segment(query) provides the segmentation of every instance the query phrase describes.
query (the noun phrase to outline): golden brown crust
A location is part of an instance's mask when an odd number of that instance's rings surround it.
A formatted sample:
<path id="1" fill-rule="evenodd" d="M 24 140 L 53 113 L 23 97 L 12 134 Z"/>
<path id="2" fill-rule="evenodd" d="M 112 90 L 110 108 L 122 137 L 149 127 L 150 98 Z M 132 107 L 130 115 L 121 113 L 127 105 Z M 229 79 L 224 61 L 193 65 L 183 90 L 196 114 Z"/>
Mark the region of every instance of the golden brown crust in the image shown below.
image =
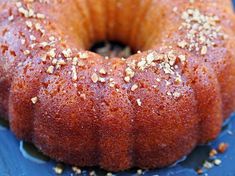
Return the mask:
<path id="1" fill-rule="evenodd" d="M 11 128 L 17 137 L 32 142 L 43 152 L 51 157 L 64 162 L 81 166 L 93 166 L 98 165 L 108 170 L 117 171 L 136 166 L 143 168 L 163 167 L 169 165 L 188 153 L 198 144 L 207 142 L 215 138 L 220 131 L 222 122 L 235 109 L 235 53 L 233 49 L 235 34 L 235 19 L 229 1 L 212 0 L 191 2 L 187 0 L 179 0 L 175 1 L 167 0 L 152 1 L 132 0 L 102 0 L 98 1 L 86 0 L 26 0 L 16 1 L 0 0 L 0 113 L 7 117 L 10 121 Z M 126 59 L 120 58 L 106 58 L 86 50 L 94 41 L 107 40 L 118 40 L 129 45 L 136 50 L 143 50 Z"/>

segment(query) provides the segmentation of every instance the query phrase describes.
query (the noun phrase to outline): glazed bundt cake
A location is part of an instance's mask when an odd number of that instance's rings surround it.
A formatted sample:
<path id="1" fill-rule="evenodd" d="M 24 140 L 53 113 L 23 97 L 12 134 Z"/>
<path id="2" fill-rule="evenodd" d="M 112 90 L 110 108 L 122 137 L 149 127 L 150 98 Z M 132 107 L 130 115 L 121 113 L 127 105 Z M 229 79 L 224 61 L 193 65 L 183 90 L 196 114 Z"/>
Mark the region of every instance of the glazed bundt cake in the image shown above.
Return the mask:
<path id="1" fill-rule="evenodd" d="M 0 112 L 2 116 L 9 120 L 11 129 L 18 138 L 34 143 L 42 152 L 57 160 L 79 166 L 98 166 L 111 171 L 117 171 L 127 169 L 131 167 L 150 168 L 166 167 L 190 152 L 198 144 L 202 144 L 216 138 L 221 129 L 222 123 L 235 108 L 235 17 L 229 0 L 105 0 L 0 0 Z M 117 41 L 127 44 L 138 53 L 126 58 L 107 58 L 87 50 L 96 42 L 105 40 Z"/>

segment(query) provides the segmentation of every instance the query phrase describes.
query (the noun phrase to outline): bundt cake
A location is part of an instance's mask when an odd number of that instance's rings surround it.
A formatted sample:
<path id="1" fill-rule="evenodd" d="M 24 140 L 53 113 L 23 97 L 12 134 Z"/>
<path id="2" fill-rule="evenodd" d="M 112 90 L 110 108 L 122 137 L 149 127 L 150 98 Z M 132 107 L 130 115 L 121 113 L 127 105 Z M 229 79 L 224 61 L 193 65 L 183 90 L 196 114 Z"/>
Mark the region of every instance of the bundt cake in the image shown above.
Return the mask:
<path id="1" fill-rule="evenodd" d="M 159 168 L 171 164 L 190 152 L 198 144 L 202 144 L 216 138 L 221 129 L 222 123 L 235 108 L 235 19 L 230 0 L 97 0 L 0 0 L 0 115 L 9 120 L 11 129 L 18 138 L 34 143 L 42 152 L 59 161 L 79 166 L 98 166 L 111 171 L 119 171 L 133 167 L 148 168 Z M 117 41 L 127 44 L 138 53 L 126 58 L 107 58 L 87 50 L 96 42 L 105 40 Z"/>

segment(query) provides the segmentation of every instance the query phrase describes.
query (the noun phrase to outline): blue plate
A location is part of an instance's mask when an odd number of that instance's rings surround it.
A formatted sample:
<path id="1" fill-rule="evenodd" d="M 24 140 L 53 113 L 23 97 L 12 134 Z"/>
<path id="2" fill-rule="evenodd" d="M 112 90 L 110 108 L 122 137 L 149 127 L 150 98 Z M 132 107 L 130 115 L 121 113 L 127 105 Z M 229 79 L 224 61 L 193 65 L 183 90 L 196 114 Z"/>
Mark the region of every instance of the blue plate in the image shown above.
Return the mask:
<path id="1" fill-rule="evenodd" d="M 218 154 L 216 157 L 222 161 L 221 165 L 212 167 L 211 169 L 205 169 L 202 175 L 206 176 L 207 174 L 210 176 L 235 176 L 235 114 L 233 114 L 224 124 L 223 130 L 218 138 L 214 141 L 206 145 L 200 146 L 195 149 L 191 154 L 175 164 L 169 167 L 163 169 L 157 170 L 152 170 L 144 171 L 142 175 L 149 176 L 198 176 L 195 170 L 202 167 L 204 161 L 206 160 L 210 161 L 208 156 L 209 152 L 212 148 L 217 148 L 220 143 L 223 142 L 230 144 L 228 150 L 223 154 Z M 10 132 L 8 128 L 0 125 L 0 139 L 1 143 L 0 148 L 0 176 L 51 176 L 56 174 L 53 169 L 56 165 L 56 162 L 43 155 L 38 151 L 30 144 L 25 143 L 16 139 L 14 135 Z M 106 175 L 106 172 L 98 168 L 82 168 L 82 175 L 89 175 L 90 172 L 94 170 L 97 175 Z M 132 169 L 132 170 L 124 172 L 117 173 L 114 175 L 121 176 L 129 176 L 136 175 L 136 169 Z M 64 168 L 63 176 L 68 176 L 75 175 L 72 170 L 70 166 L 65 165 Z"/>
<path id="2" fill-rule="evenodd" d="M 235 176 L 235 113 L 230 119 L 225 122 L 223 129 L 219 137 L 214 141 L 206 145 L 200 146 L 195 149 L 191 154 L 175 164 L 169 167 L 163 169 L 157 170 L 143 171 L 143 175 L 148 176 L 197 176 L 198 174 L 195 170 L 202 167 L 204 160 L 210 160 L 208 156 L 209 151 L 213 148 L 217 148 L 218 145 L 222 142 L 228 143 L 229 145 L 228 151 L 226 153 L 217 155 L 217 158 L 223 162 L 219 166 L 215 166 L 210 169 L 206 169 L 202 175 L 207 176 Z M 0 166 L 0 176 L 49 176 L 56 175 L 53 169 L 57 163 L 54 161 L 43 155 L 38 151 L 30 144 L 25 143 L 16 139 L 14 135 L 10 132 L 5 122 L 0 121 Z M 94 170 L 97 175 L 106 175 L 106 172 L 98 168 L 83 168 L 81 175 L 89 175 L 90 172 Z M 63 176 L 71 176 L 75 175 L 71 168 L 71 166 L 65 165 L 64 168 Z M 136 175 L 136 169 L 124 172 L 116 173 L 114 175 L 121 176 L 129 176 Z"/>

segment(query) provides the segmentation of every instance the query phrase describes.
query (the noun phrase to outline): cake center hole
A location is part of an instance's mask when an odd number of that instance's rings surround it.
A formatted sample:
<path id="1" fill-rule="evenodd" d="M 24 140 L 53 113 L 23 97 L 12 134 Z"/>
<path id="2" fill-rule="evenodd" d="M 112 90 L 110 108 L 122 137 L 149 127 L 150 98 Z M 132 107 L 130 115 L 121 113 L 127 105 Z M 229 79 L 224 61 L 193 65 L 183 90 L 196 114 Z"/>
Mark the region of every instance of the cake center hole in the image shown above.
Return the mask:
<path id="1" fill-rule="evenodd" d="M 90 51 L 97 53 L 105 57 L 113 58 L 114 57 L 122 58 L 126 58 L 133 54 L 133 52 L 130 46 L 124 44 L 119 42 L 113 41 L 103 41 L 99 42 L 96 42 L 90 49 Z"/>

